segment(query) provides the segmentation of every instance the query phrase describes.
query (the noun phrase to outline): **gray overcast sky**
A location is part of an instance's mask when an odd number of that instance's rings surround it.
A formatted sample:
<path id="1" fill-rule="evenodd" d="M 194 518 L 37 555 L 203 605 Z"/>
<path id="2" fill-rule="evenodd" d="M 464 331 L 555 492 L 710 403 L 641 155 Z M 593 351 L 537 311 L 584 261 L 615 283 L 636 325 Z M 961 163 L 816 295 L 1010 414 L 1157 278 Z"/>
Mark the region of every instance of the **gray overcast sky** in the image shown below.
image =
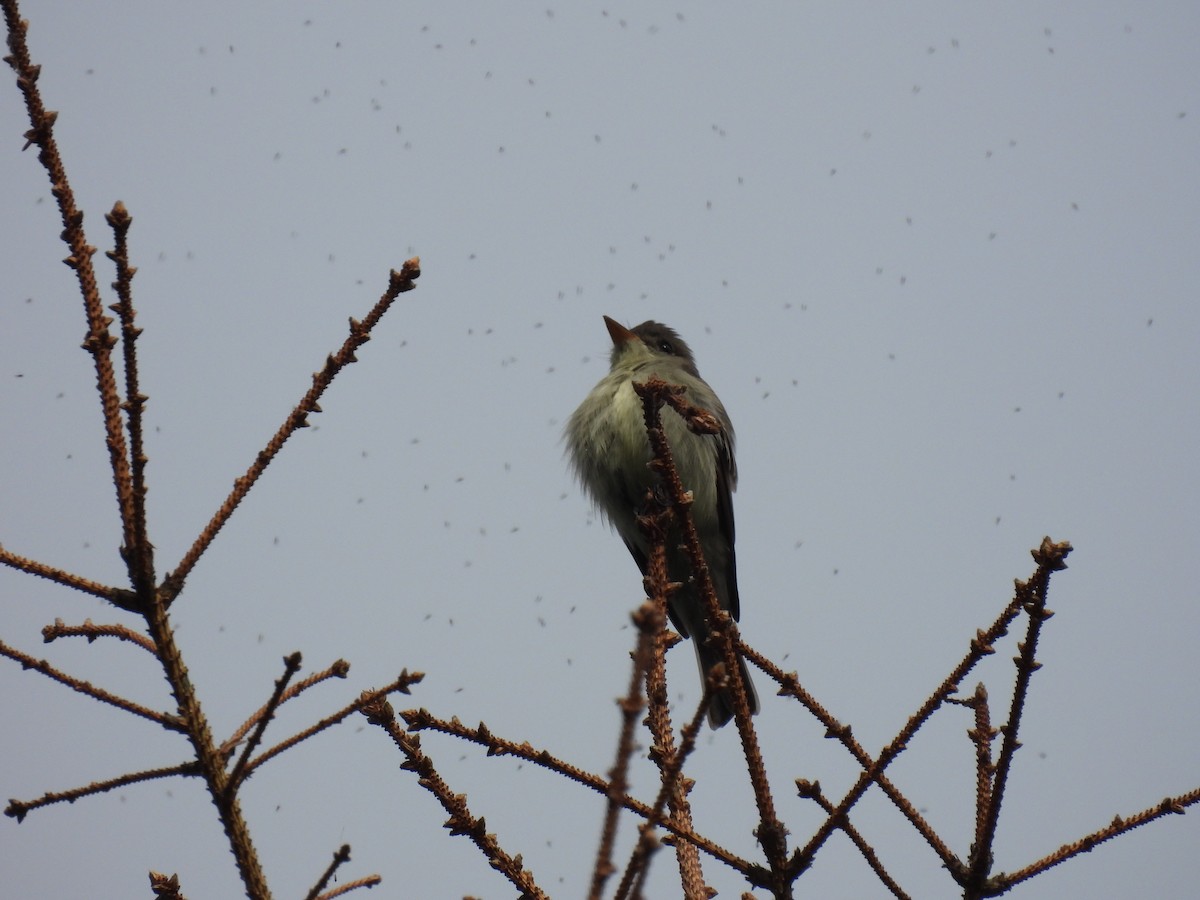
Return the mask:
<path id="1" fill-rule="evenodd" d="M 995 865 L 1010 871 L 1111 820 L 1197 785 L 1198 631 L 1200 284 L 1200 14 L 1193 3 L 888 3 L 701 5 L 27 3 L 30 43 L 92 244 L 110 246 L 102 216 L 118 198 L 130 208 L 149 434 L 150 520 L 160 571 L 172 567 L 345 333 L 385 289 L 388 269 L 419 252 L 425 272 L 330 390 L 312 428 L 293 439 L 196 569 L 173 613 L 192 674 L 218 733 L 227 733 L 265 700 L 284 654 L 301 649 L 308 672 L 347 657 L 351 678 L 289 705 L 268 734 L 277 740 L 408 667 L 428 673 L 410 703 L 521 737 L 598 772 L 610 765 L 640 580 L 619 539 L 594 520 L 561 459 L 561 424 L 607 367 L 602 317 L 669 322 L 688 340 L 739 429 L 738 543 L 744 636 L 804 681 L 874 751 L 886 743 L 1034 567 L 1027 551 L 1047 534 L 1077 547 L 1054 587 Z M 119 533 L 79 303 L 45 176 L 20 136 L 28 125 L 10 72 L 0 95 L 0 206 L 5 280 L 0 295 L 0 411 L 6 423 L 0 490 L 0 540 L 8 549 L 115 584 Z M 507 896 L 470 844 L 441 830 L 444 815 L 375 731 L 353 721 L 256 774 L 243 799 L 277 896 L 300 896 L 341 842 L 354 846 L 344 878 L 380 871 L 383 897 Z M 144 784 L 0 825 L 0 873 L 13 897 L 143 896 L 147 869 L 179 873 L 188 897 L 237 896 L 241 886 L 199 783 Z M 26 797 L 184 758 L 182 741 L 3 664 L 2 797 Z M 548 775 L 432 736 L 425 748 L 554 896 L 583 894 L 603 804 Z M 122 620 L 92 600 L 0 570 L 0 633 L 7 642 L 160 709 L 165 685 L 151 660 L 129 646 L 40 645 L 47 621 Z M 1196 813 L 1157 823 L 1032 882 L 1013 896 L 1177 896 L 1190 887 L 1200 829 Z M 970 844 L 973 786 L 966 711 L 947 709 L 912 745 L 892 774 L 960 853 Z M 839 797 L 855 769 L 809 717 L 765 690 L 760 724 L 782 816 L 801 842 L 823 818 L 791 793 L 794 778 L 814 778 Z M 707 736 L 694 764 L 696 820 L 737 852 L 754 855 L 753 808 L 732 731 Z M 854 819 L 913 897 L 956 896 L 936 857 L 876 795 Z M 849 842 L 835 838 L 801 888 L 822 898 L 881 896 Z M 1013 637 L 980 672 L 1003 718 L 1016 643 Z M 681 703 L 694 700 L 694 665 L 688 650 L 671 660 Z M 659 857 L 653 895 L 671 896 L 672 864 Z M 741 886 L 711 862 L 705 873 L 729 897 Z"/>

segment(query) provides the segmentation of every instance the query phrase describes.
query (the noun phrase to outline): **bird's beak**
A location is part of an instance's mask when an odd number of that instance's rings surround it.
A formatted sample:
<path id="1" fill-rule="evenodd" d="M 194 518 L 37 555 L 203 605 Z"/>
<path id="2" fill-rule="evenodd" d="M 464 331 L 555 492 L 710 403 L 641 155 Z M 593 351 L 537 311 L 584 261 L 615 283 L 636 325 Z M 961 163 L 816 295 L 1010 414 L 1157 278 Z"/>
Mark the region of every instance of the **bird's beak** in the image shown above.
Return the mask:
<path id="1" fill-rule="evenodd" d="M 638 336 L 632 331 L 608 316 L 603 316 L 605 323 L 611 338 L 615 346 L 620 346 L 625 343 L 632 341 L 637 340 Z"/>

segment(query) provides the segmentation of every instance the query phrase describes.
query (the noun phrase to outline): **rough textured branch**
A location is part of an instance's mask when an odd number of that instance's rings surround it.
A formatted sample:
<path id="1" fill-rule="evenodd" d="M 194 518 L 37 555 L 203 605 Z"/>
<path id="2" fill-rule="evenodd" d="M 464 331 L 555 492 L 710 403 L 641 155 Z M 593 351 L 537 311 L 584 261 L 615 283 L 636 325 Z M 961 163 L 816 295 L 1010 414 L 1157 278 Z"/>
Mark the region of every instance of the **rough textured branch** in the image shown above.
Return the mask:
<path id="1" fill-rule="evenodd" d="M 244 474 L 235 481 L 233 489 L 174 570 L 166 576 L 160 592 L 168 604 L 177 596 L 191 570 L 243 499 L 292 435 L 301 428 L 307 427 L 309 414 L 320 412 L 319 399 L 339 372 L 348 365 L 356 361 L 355 351 L 370 339 L 370 332 L 398 296 L 415 288 L 415 280 L 421 275 L 419 258 L 415 257 L 405 262 L 400 272 L 390 272 L 389 287 L 364 320 L 350 319 L 349 335 L 338 352 L 329 356 L 323 368 L 312 376 L 313 384 Z"/>

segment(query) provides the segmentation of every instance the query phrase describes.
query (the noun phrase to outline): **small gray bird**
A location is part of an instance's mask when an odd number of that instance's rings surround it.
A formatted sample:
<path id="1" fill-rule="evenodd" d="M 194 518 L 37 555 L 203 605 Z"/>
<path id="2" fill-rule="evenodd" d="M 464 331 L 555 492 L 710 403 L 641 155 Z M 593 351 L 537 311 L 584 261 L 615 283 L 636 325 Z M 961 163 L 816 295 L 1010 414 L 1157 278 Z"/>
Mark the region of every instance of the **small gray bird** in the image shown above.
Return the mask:
<path id="1" fill-rule="evenodd" d="M 613 343 L 609 373 L 595 387 L 571 417 L 564 433 L 573 470 L 600 511 L 616 529 L 644 575 L 648 565 L 649 545 L 636 520 L 657 478 L 648 466 L 652 456 L 645 428 L 642 402 L 631 386 L 657 376 L 668 383 L 685 386 L 687 402 L 713 414 L 722 426 L 718 435 L 691 433 L 683 419 L 668 406 L 662 409 L 662 421 L 682 483 L 693 495 L 692 514 L 720 604 L 735 620 L 740 616 L 734 546 L 734 521 L 731 494 L 737 484 L 733 426 L 719 398 L 699 376 L 690 348 L 672 328 L 650 320 L 630 330 L 607 316 L 603 317 Z M 693 638 L 703 685 L 707 672 L 724 657 L 708 640 L 705 611 L 698 584 L 694 581 L 679 530 L 674 527 L 667 537 L 667 565 L 669 578 L 684 585 L 670 597 L 669 614 L 673 625 L 683 636 Z M 727 690 L 714 694 L 707 714 L 711 728 L 719 728 L 733 716 L 732 694 Z M 753 713 L 759 704 L 743 661 L 741 670 Z"/>

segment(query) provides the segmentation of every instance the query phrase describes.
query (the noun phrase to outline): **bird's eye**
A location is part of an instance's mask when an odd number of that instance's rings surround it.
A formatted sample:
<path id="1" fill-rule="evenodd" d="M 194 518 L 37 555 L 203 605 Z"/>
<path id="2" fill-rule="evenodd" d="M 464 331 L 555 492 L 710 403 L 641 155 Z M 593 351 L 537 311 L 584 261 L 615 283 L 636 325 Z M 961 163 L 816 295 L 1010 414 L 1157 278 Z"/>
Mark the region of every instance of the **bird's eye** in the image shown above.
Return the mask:
<path id="1" fill-rule="evenodd" d="M 658 349 L 668 354 L 674 355 L 674 348 L 670 341 L 663 339 L 658 342 Z"/>

